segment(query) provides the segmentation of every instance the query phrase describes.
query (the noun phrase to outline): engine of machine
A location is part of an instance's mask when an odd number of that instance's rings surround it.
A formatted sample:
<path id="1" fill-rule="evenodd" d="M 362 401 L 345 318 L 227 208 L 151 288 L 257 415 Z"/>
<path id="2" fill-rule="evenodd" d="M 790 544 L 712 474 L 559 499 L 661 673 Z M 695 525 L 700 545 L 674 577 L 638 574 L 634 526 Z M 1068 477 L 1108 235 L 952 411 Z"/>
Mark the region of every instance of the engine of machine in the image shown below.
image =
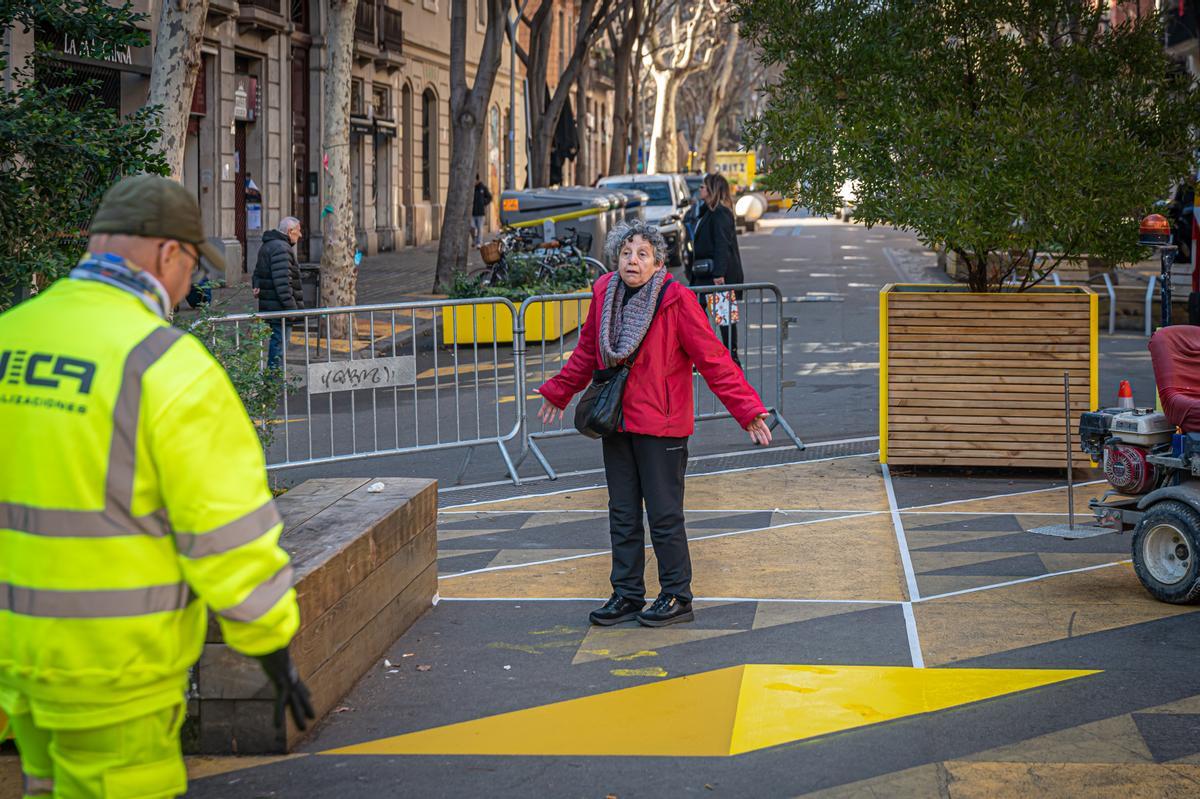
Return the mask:
<path id="1" fill-rule="evenodd" d="M 1080 424 L 1080 437 L 1082 449 L 1096 461 L 1102 464 L 1105 477 L 1115 490 L 1123 494 L 1132 495 L 1147 493 L 1155 486 L 1158 475 L 1155 465 L 1147 461 L 1147 456 L 1157 447 L 1165 447 L 1169 453 L 1175 427 L 1164 414 L 1148 409 L 1103 409 L 1082 414 Z"/>

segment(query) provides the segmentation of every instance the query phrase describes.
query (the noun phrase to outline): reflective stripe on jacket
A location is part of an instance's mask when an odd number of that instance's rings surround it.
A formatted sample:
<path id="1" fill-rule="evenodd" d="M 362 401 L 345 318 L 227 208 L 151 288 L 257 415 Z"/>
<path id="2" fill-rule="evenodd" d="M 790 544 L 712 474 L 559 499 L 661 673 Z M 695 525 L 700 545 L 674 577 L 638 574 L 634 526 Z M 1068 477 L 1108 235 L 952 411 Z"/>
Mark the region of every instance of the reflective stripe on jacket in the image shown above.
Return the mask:
<path id="1" fill-rule="evenodd" d="M 694 430 L 694 406 L 692 382 L 692 364 L 743 429 L 765 410 L 761 400 L 711 328 L 693 293 L 668 276 L 663 289 L 664 296 L 631 368 L 622 398 L 623 426 L 627 432 L 666 437 L 690 436 Z M 601 277 L 592 285 L 593 298 L 576 348 L 559 374 L 537 390 L 556 407 L 565 408 L 575 394 L 584 389 L 592 379 L 594 370 L 605 368 L 599 349 L 599 318 L 608 281 L 621 278 L 614 272 Z"/>
<path id="2" fill-rule="evenodd" d="M 206 606 L 216 611 L 226 643 L 245 654 L 265 654 L 287 645 L 300 623 L 288 555 L 277 545 L 283 525 L 269 493 L 260 443 L 228 376 L 197 340 L 169 326 L 129 293 L 102 283 L 67 279 L 0 316 L 0 425 L 6 444 L 0 451 L 0 642 L 0 698 L 18 693 L 56 703 L 136 700 L 145 709 L 179 694 L 187 670 L 200 656 L 207 625 Z"/>

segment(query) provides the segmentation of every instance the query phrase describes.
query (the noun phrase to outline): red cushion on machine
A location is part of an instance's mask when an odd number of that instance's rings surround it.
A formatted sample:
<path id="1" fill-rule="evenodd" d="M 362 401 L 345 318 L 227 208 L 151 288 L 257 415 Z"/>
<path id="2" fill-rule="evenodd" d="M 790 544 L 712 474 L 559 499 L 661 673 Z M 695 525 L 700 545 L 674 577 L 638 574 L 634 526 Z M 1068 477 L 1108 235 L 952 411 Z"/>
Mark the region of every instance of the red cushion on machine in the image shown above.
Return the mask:
<path id="1" fill-rule="evenodd" d="M 1200 327 L 1189 325 L 1173 325 L 1156 331 L 1150 339 L 1149 344 L 1153 369 L 1164 412 L 1168 419 L 1184 432 L 1200 432 Z"/>

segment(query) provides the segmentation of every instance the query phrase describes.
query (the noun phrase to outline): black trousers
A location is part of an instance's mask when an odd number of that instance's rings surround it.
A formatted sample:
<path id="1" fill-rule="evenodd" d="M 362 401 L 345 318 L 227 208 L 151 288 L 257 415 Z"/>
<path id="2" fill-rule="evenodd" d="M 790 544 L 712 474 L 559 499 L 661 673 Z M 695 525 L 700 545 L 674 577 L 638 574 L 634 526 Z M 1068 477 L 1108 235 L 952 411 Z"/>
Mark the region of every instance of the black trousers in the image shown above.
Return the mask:
<path id="1" fill-rule="evenodd" d="M 643 505 L 649 522 L 651 541 L 658 563 L 658 577 L 663 591 L 691 601 L 691 567 L 683 510 L 685 473 L 688 455 L 687 437 L 670 438 L 628 433 L 619 433 L 603 438 L 603 452 L 609 496 L 609 514 L 612 555 L 611 583 L 616 593 L 635 602 L 645 599 L 645 562 Z"/>

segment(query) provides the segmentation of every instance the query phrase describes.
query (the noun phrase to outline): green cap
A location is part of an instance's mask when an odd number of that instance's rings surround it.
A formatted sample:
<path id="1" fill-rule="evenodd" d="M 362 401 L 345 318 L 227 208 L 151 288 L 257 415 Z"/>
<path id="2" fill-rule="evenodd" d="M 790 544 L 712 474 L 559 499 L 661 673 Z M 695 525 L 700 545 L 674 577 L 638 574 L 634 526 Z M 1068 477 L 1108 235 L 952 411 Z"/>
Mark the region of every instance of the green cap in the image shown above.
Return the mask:
<path id="1" fill-rule="evenodd" d="M 226 267 L 223 254 L 205 238 L 198 202 L 185 187 L 173 179 L 151 174 L 141 174 L 123 178 L 106 191 L 92 223 L 89 233 L 122 234 L 154 238 L 165 238 L 193 244 L 211 265 L 224 272 Z"/>

